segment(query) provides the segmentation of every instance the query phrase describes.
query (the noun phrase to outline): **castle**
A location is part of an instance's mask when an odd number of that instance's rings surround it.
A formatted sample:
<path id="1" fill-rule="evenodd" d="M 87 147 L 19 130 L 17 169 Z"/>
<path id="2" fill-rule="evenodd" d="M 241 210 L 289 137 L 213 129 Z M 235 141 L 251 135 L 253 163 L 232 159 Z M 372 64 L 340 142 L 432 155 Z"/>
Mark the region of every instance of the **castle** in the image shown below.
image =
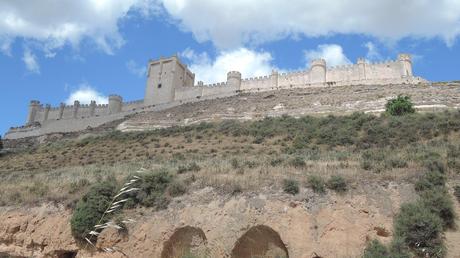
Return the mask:
<path id="1" fill-rule="evenodd" d="M 15 139 L 52 133 L 79 131 L 92 127 L 96 127 L 108 122 L 114 121 L 139 112 L 164 110 L 184 103 L 232 96 L 242 93 L 294 88 L 323 87 L 333 87 L 349 85 L 378 85 L 401 84 L 414 84 L 426 82 L 423 78 L 413 76 L 411 56 L 407 54 L 399 54 L 397 60 L 378 63 L 369 63 L 360 57 L 355 65 L 328 67 L 324 59 L 312 60 L 309 70 L 289 73 L 279 73 L 275 70 L 269 75 L 261 77 L 242 79 L 241 73 L 237 71 L 228 72 L 226 82 L 206 85 L 199 80 L 195 86 L 195 75 L 176 56 L 148 61 L 147 80 L 144 100 L 124 102 L 121 96 L 110 94 L 108 104 L 99 104 L 94 101 L 84 105 L 77 101 L 69 107 L 62 102 L 59 107 L 52 107 L 48 104 L 44 106 L 38 101 L 34 100 L 30 102 L 26 125 L 12 128 L 5 134 L 5 139 Z"/>

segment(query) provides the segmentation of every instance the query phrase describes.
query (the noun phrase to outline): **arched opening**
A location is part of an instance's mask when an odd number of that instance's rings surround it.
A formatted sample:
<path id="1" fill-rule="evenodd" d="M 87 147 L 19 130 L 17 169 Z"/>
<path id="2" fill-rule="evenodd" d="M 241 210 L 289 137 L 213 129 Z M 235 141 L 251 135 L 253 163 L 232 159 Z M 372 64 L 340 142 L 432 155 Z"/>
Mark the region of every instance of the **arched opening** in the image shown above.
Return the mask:
<path id="1" fill-rule="evenodd" d="M 263 225 L 259 225 L 251 228 L 242 236 L 238 239 L 232 251 L 231 257 L 234 258 L 287 258 L 289 257 L 287 248 L 281 239 L 278 233 L 271 228 Z"/>
<path id="2" fill-rule="evenodd" d="M 161 254 L 161 258 L 173 258 L 196 257 L 205 257 L 207 253 L 206 245 L 207 241 L 206 237 L 203 231 L 199 228 L 189 226 L 177 229 L 173 234 L 164 244 L 163 249 Z"/>

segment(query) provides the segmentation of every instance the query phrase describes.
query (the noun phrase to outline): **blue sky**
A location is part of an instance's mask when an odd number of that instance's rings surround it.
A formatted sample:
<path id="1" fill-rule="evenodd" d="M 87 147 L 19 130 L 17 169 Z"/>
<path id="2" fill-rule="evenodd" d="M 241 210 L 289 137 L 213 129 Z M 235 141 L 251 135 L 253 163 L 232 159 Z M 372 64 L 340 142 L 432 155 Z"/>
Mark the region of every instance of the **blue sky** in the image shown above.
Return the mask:
<path id="1" fill-rule="evenodd" d="M 238 0 L 230 1 L 206 0 L 39 0 L 35 1 L 19 0 L 0 0 L 0 85 L 1 89 L 0 114 L 0 135 L 4 134 L 10 126 L 23 125 L 26 119 L 29 101 L 33 99 L 56 106 L 61 102 L 71 102 L 76 98 L 88 103 L 92 98 L 104 103 L 109 94 L 120 94 L 126 100 L 137 100 L 143 98 L 145 84 L 145 67 L 149 59 L 176 54 L 196 72 L 198 79 L 211 83 L 225 80 L 226 72 L 230 70 L 240 70 L 244 77 L 266 75 L 273 69 L 289 71 L 307 68 L 310 59 L 324 57 L 330 65 L 346 64 L 355 61 L 360 56 L 374 62 L 395 58 L 399 52 L 411 53 L 414 57 L 414 73 L 432 81 L 460 80 L 460 43 L 458 39 L 460 32 L 460 1 L 456 0 L 377 0 L 373 1 L 363 0 L 291 0 L 288 5 L 285 1 L 265 0 L 262 8 L 261 1 Z"/>

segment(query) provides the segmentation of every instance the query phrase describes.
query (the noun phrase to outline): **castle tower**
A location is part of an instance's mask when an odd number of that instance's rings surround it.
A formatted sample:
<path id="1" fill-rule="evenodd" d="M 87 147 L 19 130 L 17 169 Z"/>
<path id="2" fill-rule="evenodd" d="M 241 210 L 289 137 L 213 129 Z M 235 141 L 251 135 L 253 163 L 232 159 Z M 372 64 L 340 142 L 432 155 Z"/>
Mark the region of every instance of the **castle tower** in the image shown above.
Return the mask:
<path id="1" fill-rule="evenodd" d="M 63 117 L 65 106 L 65 104 L 61 102 L 59 108 L 59 113 L 58 120 L 62 119 Z"/>
<path id="2" fill-rule="evenodd" d="M 173 102 L 175 99 L 175 89 L 181 87 L 193 87 L 194 85 L 195 76 L 185 65 L 180 62 L 177 56 L 175 56 L 168 58 L 161 58 L 158 60 L 151 60 L 148 65 L 147 81 L 144 102 L 145 106 Z"/>
<path id="3" fill-rule="evenodd" d="M 80 107 L 80 102 L 77 100 L 74 101 L 73 110 L 73 118 L 76 119 L 78 115 L 78 111 Z"/>
<path id="4" fill-rule="evenodd" d="M 95 115 L 96 101 L 92 100 L 90 103 L 90 116 L 93 117 Z"/>
<path id="5" fill-rule="evenodd" d="M 366 78 L 366 60 L 363 58 L 358 58 L 357 63 L 357 64 L 359 68 L 359 80 L 365 80 Z"/>
<path id="6" fill-rule="evenodd" d="M 38 110 L 39 112 L 40 105 L 40 101 L 34 100 L 32 100 L 29 105 L 29 112 L 28 114 L 27 125 L 33 124 L 31 123 L 35 122 L 36 117 Z"/>
<path id="7" fill-rule="evenodd" d="M 319 83 L 325 83 L 326 81 L 326 61 L 323 59 L 312 60 L 310 67 L 310 83 L 314 84 Z"/>
<path id="8" fill-rule="evenodd" d="M 404 77 L 411 77 L 413 76 L 412 69 L 412 63 L 411 56 L 408 54 L 399 54 L 398 57 L 398 61 L 400 62 L 401 66 L 401 76 Z"/>
<path id="9" fill-rule="evenodd" d="M 232 88 L 236 90 L 240 90 L 242 77 L 241 73 L 237 71 L 231 71 L 227 73 L 227 86 Z"/>
<path id="10" fill-rule="evenodd" d="M 272 73 L 270 77 L 271 81 L 271 87 L 273 88 L 277 88 L 278 86 L 278 82 L 279 74 L 277 70 L 272 70 Z"/>
<path id="11" fill-rule="evenodd" d="M 109 110 L 109 114 L 116 114 L 121 112 L 122 110 L 122 105 L 123 101 L 121 96 L 117 95 L 110 95 L 109 98 L 109 102 L 108 106 Z"/>
<path id="12" fill-rule="evenodd" d="M 50 104 L 46 104 L 45 107 L 45 111 L 43 121 L 44 121 L 48 120 L 49 112 L 51 108 L 51 105 Z"/>

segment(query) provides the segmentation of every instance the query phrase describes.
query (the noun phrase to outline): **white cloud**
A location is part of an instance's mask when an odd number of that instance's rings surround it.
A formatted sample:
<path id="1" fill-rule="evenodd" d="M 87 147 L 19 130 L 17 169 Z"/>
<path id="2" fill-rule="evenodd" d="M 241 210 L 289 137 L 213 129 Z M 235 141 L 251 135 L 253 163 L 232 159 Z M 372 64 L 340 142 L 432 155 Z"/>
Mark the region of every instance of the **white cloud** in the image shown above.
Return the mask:
<path id="1" fill-rule="evenodd" d="M 363 45 L 367 48 L 366 60 L 372 61 L 381 60 L 382 58 L 382 56 L 379 51 L 377 47 L 374 43 L 370 42 L 368 42 Z"/>
<path id="2" fill-rule="evenodd" d="M 227 72 L 232 71 L 238 71 L 242 73 L 243 78 L 267 75 L 275 68 L 272 64 L 273 59 L 270 53 L 266 52 L 259 52 L 247 49 L 248 48 L 241 48 L 231 51 L 221 51 L 214 60 L 210 59 L 207 53 L 196 53 L 190 49 L 186 49 L 180 56 L 190 61 L 190 70 L 196 74 L 196 81 L 202 81 L 206 83 L 213 83 L 226 81 Z"/>
<path id="3" fill-rule="evenodd" d="M 126 64 L 126 66 L 129 72 L 139 77 L 144 77 L 146 74 L 146 67 L 144 66 L 139 65 L 133 60 L 129 60 Z"/>
<path id="4" fill-rule="evenodd" d="M 335 66 L 340 65 L 351 64 L 351 62 L 346 56 L 343 51 L 342 47 L 340 45 L 332 44 L 327 44 L 323 45 L 319 45 L 316 50 L 305 50 L 304 53 L 307 63 L 315 59 L 325 59 L 327 66 Z"/>
<path id="5" fill-rule="evenodd" d="M 91 100 L 95 100 L 97 104 L 107 104 L 108 102 L 108 97 L 97 91 L 88 84 L 84 83 L 80 85 L 78 89 L 72 92 L 66 100 L 65 103 L 69 105 L 73 105 L 75 100 L 77 100 L 82 104 L 90 104 Z"/>
<path id="6" fill-rule="evenodd" d="M 254 1 L 242 0 L 223 1 L 207 0 L 161 0 L 165 9 L 180 25 L 184 29 L 192 32 L 199 41 L 211 40 L 220 48 L 234 48 L 248 43 L 256 44 L 288 37 L 296 37 L 301 34 L 309 37 L 326 36 L 333 34 L 363 34 L 376 37 L 382 40 L 397 40 L 405 37 L 428 38 L 442 38 L 451 46 L 460 33 L 460 1 L 456 0 L 350 0 L 341 1 L 333 0 L 292 0 L 288 2 L 276 0 Z"/>
<path id="7" fill-rule="evenodd" d="M 35 55 L 33 54 L 29 48 L 26 48 L 24 51 L 23 57 L 22 59 L 26 66 L 27 70 L 33 73 L 39 74 L 40 72 L 40 67 L 36 59 L 37 59 Z"/>
<path id="8" fill-rule="evenodd" d="M 42 0 L 38 1 L 21 0 L 0 1 L 0 44 L 2 51 L 7 53 L 10 46 L 15 39 L 20 38 L 37 42 L 43 47 L 47 56 L 53 56 L 53 50 L 59 49 L 67 44 L 77 48 L 81 40 L 85 39 L 89 39 L 96 43 L 102 50 L 109 54 L 113 53 L 113 51 L 123 45 L 124 41 L 118 30 L 118 22 L 128 16 L 129 11 L 137 11 L 144 15 L 148 15 L 158 8 L 157 0 L 77 0 Z"/>

